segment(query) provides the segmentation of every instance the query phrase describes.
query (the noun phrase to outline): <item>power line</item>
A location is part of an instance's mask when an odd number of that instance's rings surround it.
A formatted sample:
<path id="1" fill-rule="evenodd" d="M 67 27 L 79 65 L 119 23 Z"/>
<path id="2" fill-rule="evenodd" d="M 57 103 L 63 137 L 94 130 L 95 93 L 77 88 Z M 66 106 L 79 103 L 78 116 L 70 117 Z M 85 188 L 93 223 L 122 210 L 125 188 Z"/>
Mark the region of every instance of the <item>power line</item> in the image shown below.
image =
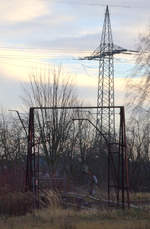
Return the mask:
<path id="1" fill-rule="evenodd" d="M 56 0 L 56 3 L 61 4 L 73 5 L 88 6 L 99 6 L 106 7 L 106 3 L 91 2 L 72 1 L 68 2 L 70 1 L 63 1 L 65 0 L 61 1 L 58 1 Z M 109 4 L 110 7 L 119 8 L 131 8 L 131 7 L 130 5 L 122 4 L 123 5 L 119 4 Z"/>
<path id="2" fill-rule="evenodd" d="M 12 50 L 17 51 L 27 51 L 32 50 L 39 51 L 43 50 L 42 51 L 44 50 L 45 51 L 66 51 L 66 47 L 62 48 L 44 48 L 30 47 L 14 47 L 0 46 L 0 49 Z M 85 50 L 77 48 L 72 48 L 70 49 L 69 47 L 68 51 L 75 51 L 88 52 L 88 50 Z"/>
<path id="3" fill-rule="evenodd" d="M 137 9 L 149 9 L 149 5 L 147 4 L 143 5 L 145 4 L 138 5 L 136 1 L 136 0 L 133 3 L 133 1 L 128 4 L 125 3 L 121 4 L 122 3 L 118 4 L 113 4 L 106 2 L 107 3 L 92 2 L 94 1 L 89 2 L 73 1 L 61 0 L 63 1 L 59 0 L 55 0 L 55 3 L 58 4 L 71 5 L 69 6 L 73 5 L 77 5 L 82 7 L 83 5 L 83 7 L 87 6 L 92 7 L 98 7 L 96 6 L 106 7 L 106 5 L 109 5 L 109 7 L 114 8 L 119 8 L 134 9 L 132 8 Z M 148 2 L 149 1 L 145 2 L 148 3 Z M 131 4 L 132 2 L 132 6 Z"/>

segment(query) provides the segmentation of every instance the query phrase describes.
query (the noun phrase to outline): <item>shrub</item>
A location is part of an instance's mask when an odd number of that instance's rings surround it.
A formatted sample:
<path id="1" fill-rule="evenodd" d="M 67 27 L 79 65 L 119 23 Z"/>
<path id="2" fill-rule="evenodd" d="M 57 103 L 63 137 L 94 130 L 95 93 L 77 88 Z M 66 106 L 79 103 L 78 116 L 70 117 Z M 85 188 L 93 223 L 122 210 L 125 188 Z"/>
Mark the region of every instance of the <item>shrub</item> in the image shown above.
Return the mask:
<path id="1" fill-rule="evenodd" d="M 33 208 L 33 196 L 31 192 L 11 192 L 7 193 L 3 193 L 0 197 L 0 215 L 22 215 L 28 213 L 26 212 L 31 212 L 31 211 Z"/>

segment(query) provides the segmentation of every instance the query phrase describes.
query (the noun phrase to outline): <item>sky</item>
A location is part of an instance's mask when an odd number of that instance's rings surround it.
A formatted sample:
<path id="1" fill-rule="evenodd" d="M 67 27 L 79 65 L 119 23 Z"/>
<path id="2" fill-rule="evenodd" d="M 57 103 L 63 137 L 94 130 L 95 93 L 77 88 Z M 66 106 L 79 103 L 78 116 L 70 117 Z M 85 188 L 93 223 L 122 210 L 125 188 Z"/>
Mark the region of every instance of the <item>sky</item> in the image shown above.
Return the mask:
<path id="1" fill-rule="evenodd" d="M 29 82 L 29 75 L 36 71 L 43 72 L 48 68 L 56 67 L 61 65 L 63 70 L 64 74 L 73 78 L 79 98 L 83 99 L 88 105 L 96 105 L 97 97 L 98 63 L 94 61 L 81 61 L 78 57 L 83 57 L 91 54 L 99 45 L 104 18 L 105 10 L 107 3 L 109 7 L 113 37 L 114 44 L 129 49 L 136 50 L 138 46 L 139 36 L 145 33 L 149 25 L 150 19 L 150 1 L 146 0 L 128 0 L 124 1 L 120 0 L 111 0 L 105 1 L 101 0 L 28 0 L 24 1 L 20 0 L 0 0 L 0 92 L 0 106 L 6 109 L 16 109 L 20 110 L 22 102 L 20 98 L 23 95 L 22 84 Z M 138 79 L 132 77 L 134 73 L 134 66 L 135 56 L 117 56 L 115 59 L 115 105 L 124 105 L 124 97 L 126 89 L 126 80 L 131 80 L 136 84 L 140 83 Z"/>

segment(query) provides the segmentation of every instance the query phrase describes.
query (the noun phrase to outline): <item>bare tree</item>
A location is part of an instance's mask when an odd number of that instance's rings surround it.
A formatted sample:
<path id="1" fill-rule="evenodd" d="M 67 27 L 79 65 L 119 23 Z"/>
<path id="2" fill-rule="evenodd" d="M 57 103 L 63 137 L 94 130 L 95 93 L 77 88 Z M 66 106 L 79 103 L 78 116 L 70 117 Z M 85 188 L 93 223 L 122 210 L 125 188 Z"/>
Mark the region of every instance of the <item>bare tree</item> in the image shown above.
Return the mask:
<path id="1" fill-rule="evenodd" d="M 19 160 L 17 161 L 23 160 L 25 159 L 26 149 L 26 138 L 24 135 L 23 129 L 18 120 L 14 119 L 13 117 L 2 111 L 1 110 L 0 121 L 0 156 L 1 162 L 4 161 L 6 162 L 15 161 Z"/>
<path id="2" fill-rule="evenodd" d="M 47 163 L 50 174 L 54 174 L 62 156 L 70 151 L 72 146 L 71 141 L 73 138 L 73 126 L 72 119 L 74 115 L 74 110 L 56 109 L 48 109 L 46 110 L 38 109 L 35 114 L 36 119 L 35 120 L 35 133 L 38 138 L 40 138 L 41 146 L 41 153 L 43 153 Z M 62 80 L 63 75 L 60 69 L 56 71 L 40 74 L 32 74 L 28 87 L 24 87 L 25 94 L 23 98 L 24 103 L 28 108 L 33 106 L 44 107 L 52 107 L 54 108 L 60 106 L 60 107 L 73 106 L 79 104 L 77 99 L 73 90 L 73 85 L 69 79 Z"/>
<path id="3" fill-rule="evenodd" d="M 139 41 L 138 54 L 136 58 L 136 65 L 135 69 L 134 74 L 138 80 L 137 82 L 139 83 L 135 84 L 134 85 L 134 80 L 132 83 L 132 80 L 128 81 L 128 85 L 127 92 L 128 97 L 130 97 L 130 102 L 128 103 L 129 107 L 137 109 L 137 107 L 142 107 L 142 106 L 146 107 L 149 102 L 150 88 L 150 28 L 149 26 L 147 33 L 141 36 L 140 37 Z"/>
<path id="4" fill-rule="evenodd" d="M 131 119 L 130 120 L 127 124 L 127 145 L 129 162 L 130 182 L 130 187 L 136 191 L 140 189 L 140 190 L 144 189 L 144 186 L 150 186 L 150 183 L 148 182 L 149 178 L 149 174 L 148 170 L 150 169 L 150 129 L 149 118 L 146 113 L 142 113 Z"/>
<path id="5" fill-rule="evenodd" d="M 148 79 L 150 76 L 150 28 L 149 26 L 147 33 L 143 35 L 140 37 L 139 54 L 136 61 L 138 66 L 138 70 L 142 73 L 143 76 L 147 76 Z"/>

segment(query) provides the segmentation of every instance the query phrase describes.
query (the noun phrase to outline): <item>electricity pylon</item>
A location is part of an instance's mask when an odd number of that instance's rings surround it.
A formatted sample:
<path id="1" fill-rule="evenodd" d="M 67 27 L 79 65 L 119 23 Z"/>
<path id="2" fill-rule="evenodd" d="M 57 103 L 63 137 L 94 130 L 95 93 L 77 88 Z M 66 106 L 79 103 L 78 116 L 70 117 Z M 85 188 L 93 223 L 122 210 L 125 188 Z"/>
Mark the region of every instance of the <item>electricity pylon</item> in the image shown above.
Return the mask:
<path id="1" fill-rule="evenodd" d="M 113 49 L 113 41 L 109 14 L 108 5 L 106 8 L 104 23 L 101 37 L 101 41 L 99 49 L 100 54 L 99 63 L 99 68 L 98 87 L 97 102 L 97 106 L 114 106 L 114 70 Z M 100 124 L 100 129 L 104 132 L 108 134 L 108 139 L 111 135 L 115 137 L 115 117 L 114 108 L 107 109 L 103 108 L 105 109 L 97 109 L 97 123 L 98 127 Z"/>
<path id="2" fill-rule="evenodd" d="M 113 61 L 114 48 L 110 19 L 109 10 L 107 5 L 106 9 L 103 27 L 102 32 L 101 39 L 99 47 L 95 50 L 91 56 L 83 58 L 86 59 L 90 60 L 97 59 L 99 62 L 99 68 L 98 83 L 97 102 L 97 106 L 108 106 L 106 107 L 114 106 L 115 102 L 114 101 L 114 59 Z M 96 125 L 104 132 L 109 136 L 107 137 L 114 136 L 115 134 L 115 117 L 114 108 L 107 109 L 105 108 L 98 109 L 100 108 L 97 109 L 97 118 Z"/>
<path id="3" fill-rule="evenodd" d="M 91 56 L 88 56 L 80 59 L 85 60 L 98 60 L 99 62 L 98 88 L 97 97 L 97 107 L 101 107 L 99 106 L 105 107 L 103 108 L 98 108 L 97 111 L 97 119 L 96 123 L 98 128 L 105 134 L 108 139 L 111 137 L 114 138 L 115 134 L 115 112 L 114 108 L 105 108 L 106 107 L 110 107 L 115 105 L 114 90 L 114 54 L 126 53 L 127 52 L 132 52 L 132 51 L 125 49 L 119 46 L 113 45 L 113 41 L 110 18 L 108 6 L 106 6 L 106 10 L 105 15 L 103 27 L 102 31 L 100 44 L 98 48 L 93 52 Z"/>

